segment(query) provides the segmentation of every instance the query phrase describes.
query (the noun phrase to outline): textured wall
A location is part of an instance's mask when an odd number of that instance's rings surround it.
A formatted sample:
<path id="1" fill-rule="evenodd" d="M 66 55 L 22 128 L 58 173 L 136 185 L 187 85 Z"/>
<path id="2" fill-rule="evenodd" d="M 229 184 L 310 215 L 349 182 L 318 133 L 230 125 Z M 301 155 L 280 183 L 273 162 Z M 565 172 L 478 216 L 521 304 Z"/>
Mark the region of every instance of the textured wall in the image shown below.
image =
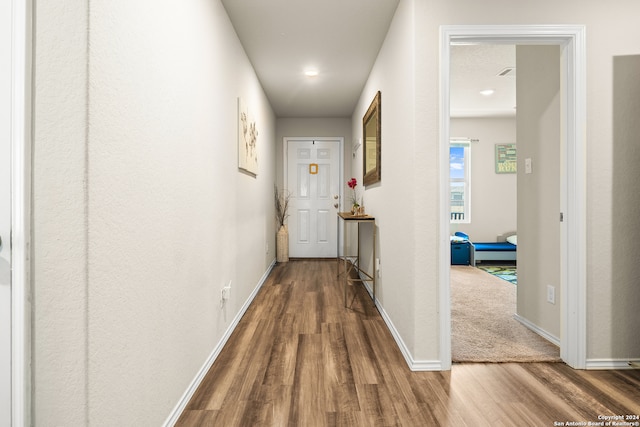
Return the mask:
<path id="1" fill-rule="evenodd" d="M 33 311 L 33 424 L 40 426 L 52 426 L 57 425 L 88 426 L 87 416 L 87 290 L 86 145 L 87 129 L 87 3 L 83 0 L 66 2 L 44 2 L 35 9 L 34 113 L 33 182 Z"/>
<path id="2" fill-rule="evenodd" d="M 163 420 L 194 377 L 274 257 L 274 220 L 272 202 L 275 119 L 222 6 L 218 2 L 126 1 L 91 2 L 89 185 L 89 341 L 90 362 L 89 417 L 103 425 L 156 425 Z M 240 95 L 258 123 L 259 136 L 259 174 L 255 178 L 237 170 L 237 99 Z M 232 281 L 231 298 L 224 309 L 220 307 L 220 290 Z M 131 405 L 131 394 L 145 402 L 143 406 Z"/>
<path id="3" fill-rule="evenodd" d="M 202 0 L 179 3 L 168 1 L 101 1 L 62 7 L 48 3 L 37 8 L 34 225 L 35 235 L 34 410 L 36 425 L 95 426 L 132 425 L 161 425 L 179 400 L 275 257 L 275 224 L 272 199 L 275 162 L 275 117 L 220 2 Z M 237 170 L 237 97 L 242 97 L 259 126 L 259 172 L 255 178 Z M 220 308 L 220 289 L 232 281 L 231 299 Z"/>
<path id="4" fill-rule="evenodd" d="M 381 182 L 368 186 L 363 193 L 367 212 L 376 217 L 377 233 L 377 256 L 380 260 L 380 276 L 377 281 L 376 296 L 389 315 L 409 350 L 415 353 L 415 311 L 411 302 L 416 290 L 413 260 L 414 239 L 418 236 L 414 219 L 414 199 L 418 192 L 429 191 L 430 183 L 423 183 L 428 188 L 417 187 L 415 174 L 421 174 L 424 170 L 415 168 L 415 143 L 413 118 L 415 89 L 413 75 L 413 9 L 412 2 L 401 1 L 382 47 L 352 117 L 352 130 L 354 142 L 362 138 L 362 119 L 377 91 L 381 91 Z M 360 262 L 367 271 L 374 271 L 373 260 L 369 257 L 372 234 L 363 227 L 361 235 L 361 246 L 367 250 L 367 257 Z M 352 175 L 362 182 L 362 147 L 351 162 Z M 423 329 L 424 334 L 420 341 L 426 341 L 435 336 L 436 331 Z M 428 160 L 420 166 L 428 167 Z M 425 265 L 433 260 L 426 260 Z"/>
<path id="5" fill-rule="evenodd" d="M 640 358 L 640 315 L 638 315 L 640 304 L 640 265 L 635 244 L 640 238 L 640 220 L 637 215 L 640 210 L 640 192 L 636 189 L 640 178 L 640 104 L 640 83 L 637 78 L 640 74 L 640 54 L 617 56 L 613 58 L 613 174 L 612 201 L 612 238 L 614 242 L 612 253 L 611 303 L 611 351 L 617 358 Z"/>
<path id="6" fill-rule="evenodd" d="M 559 219 L 560 201 L 561 164 L 560 50 L 558 46 L 518 46 L 516 52 L 518 117 L 517 122 L 518 162 L 518 262 L 517 313 L 553 336 L 560 338 L 560 317 L 562 304 L 560 250 L 560 224 Z M 547 303 L 547 285 L 555 287 L 555 304 Z M 526 173 L 524 163 L 527 158 L 532 160 L 532 173 Z"/>

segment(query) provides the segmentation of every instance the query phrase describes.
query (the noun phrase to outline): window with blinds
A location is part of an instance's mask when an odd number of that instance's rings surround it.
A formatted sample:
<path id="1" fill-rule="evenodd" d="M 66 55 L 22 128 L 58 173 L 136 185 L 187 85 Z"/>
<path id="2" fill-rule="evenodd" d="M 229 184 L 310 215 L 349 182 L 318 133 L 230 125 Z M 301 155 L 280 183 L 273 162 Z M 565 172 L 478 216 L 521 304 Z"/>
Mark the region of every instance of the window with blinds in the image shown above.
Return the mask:
<path id="1" fill-rule="evenodd" d="M 452 139 L 450 145 L 450 221 L 453 223 L 470 223 L 471 178 L 470 173 L 470 157 L 471 139 Z"/>

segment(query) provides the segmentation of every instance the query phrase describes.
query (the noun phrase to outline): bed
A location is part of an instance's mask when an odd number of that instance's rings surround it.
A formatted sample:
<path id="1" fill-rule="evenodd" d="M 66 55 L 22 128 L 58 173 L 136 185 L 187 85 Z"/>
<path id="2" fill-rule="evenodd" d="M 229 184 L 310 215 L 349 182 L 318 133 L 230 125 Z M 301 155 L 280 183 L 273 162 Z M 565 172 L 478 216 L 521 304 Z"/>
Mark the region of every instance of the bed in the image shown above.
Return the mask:
<path id="1" fill-rule="evenodd" d="M 455 235 L 460 238 L 469 240 L 471 244 L 471 265 L 475 266 L 477 262 L 488 261 L 517 261 L 517 235 L 515 232 L 507 233 L 497 237 L 497 242 L 472 242 L 467 234 L 460 232 L 456 232 Z"/>

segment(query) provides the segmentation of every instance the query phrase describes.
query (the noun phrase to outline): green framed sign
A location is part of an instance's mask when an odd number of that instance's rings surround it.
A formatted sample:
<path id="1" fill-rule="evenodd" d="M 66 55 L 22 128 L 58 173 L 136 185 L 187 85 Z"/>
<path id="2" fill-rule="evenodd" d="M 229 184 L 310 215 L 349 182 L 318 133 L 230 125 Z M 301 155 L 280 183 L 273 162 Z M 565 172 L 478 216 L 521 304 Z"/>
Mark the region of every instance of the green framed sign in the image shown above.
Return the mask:
<path id="1" fill-rule="evenodd" d="M 517 173 L 517 155 L 516 144 L 495 144 L 495 173 L 500 174 Z"/>

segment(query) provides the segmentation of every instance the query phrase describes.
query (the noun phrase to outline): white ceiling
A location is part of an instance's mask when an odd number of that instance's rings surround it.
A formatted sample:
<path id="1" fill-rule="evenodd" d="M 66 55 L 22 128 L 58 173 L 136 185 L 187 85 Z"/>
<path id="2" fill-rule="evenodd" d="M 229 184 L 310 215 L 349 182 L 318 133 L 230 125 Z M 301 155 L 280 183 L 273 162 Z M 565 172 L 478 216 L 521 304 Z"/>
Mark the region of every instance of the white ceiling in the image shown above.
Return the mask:
<path id="1" fill-rule="evenodd" d="M 278 117 L 350 117 L 374 63 L 398 4 L 398 0 L 222 0 L 237 34 Z M 316 68 L 320 74 L 314 78 L 305 77 L 304 71 L 308 68 Z"/>
<path id="2" fill-rule="evenodd" d="M 515 45 L 484 45 L 457 45 L 451 46 L 450 83 L 450 108 L 452 117 L 513 117 L 516 112 Z M 480 90 L 491 89 L 495 92 L 489 96 L 481 95 Z M 497 75 L 507 68 L 514 69 L 505 76 Z"/>
<path id="3" fill-rule="evenodd" d="M 388 30 L 399 0 L 221 0 L 274 110 L 277 117 L 351 117 L 354 109 Z M 511 77 L 494 77 L 501 69 L 515 65 L 515 53 L 511 54 L 504 46 L 454 46 L 452 51 L 451 100 L 452 116 L 479 115 L 502 115 L 515 112 L 515 79 Z M 490 97 L 483 97 L 477 92 L 488 87 L 495 89 L 496 93 Z M 320 75 L 310 78 L 303 74 L 308 69 L 316 69 Z M 513 89 L 507 89 L 511 82 Z"/>

